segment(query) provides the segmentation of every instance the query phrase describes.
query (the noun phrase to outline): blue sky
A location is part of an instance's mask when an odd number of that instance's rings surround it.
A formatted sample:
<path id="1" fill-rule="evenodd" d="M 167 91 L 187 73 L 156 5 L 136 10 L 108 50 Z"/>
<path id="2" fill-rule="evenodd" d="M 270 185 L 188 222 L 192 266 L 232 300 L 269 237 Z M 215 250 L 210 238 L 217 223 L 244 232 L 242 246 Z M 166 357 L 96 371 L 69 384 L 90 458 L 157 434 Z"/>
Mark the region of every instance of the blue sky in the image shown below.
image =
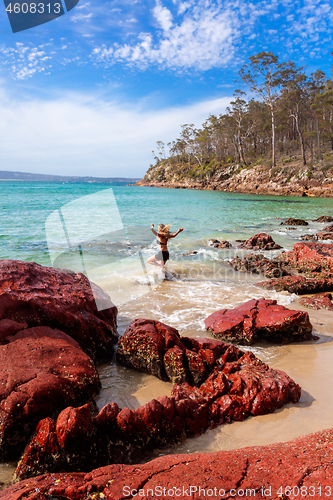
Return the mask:
<path id="1" fill-rule="evenodd" d="M 80 0 L 78 6 L 58 19 L 32 29 L 13 34 L 2 2 L 0 6 L 1 35 L 0 48 L 0 159 L 0 169 L 66 175 L 142 177 L 153 160 L 152 152 L 157 140 L 170 141 L 179 135 L 181 123 L 194 123 L 198 128 L 209 115 L 222 113 L 232 97 L 233 91 L 242 85 L 235 82 L 239 70 L 249 57 L 261 51 L 272 51 L 282 61 L 291 60 L 301 66 L 306 66 L 308 74 L 320 68 L 330 77 L 333 59 L 330 55 L 332 50 L 333 6 L 328 0 L 266 0 L 262 1 L 166 0 L 140 0 L 90 1 Z"/>

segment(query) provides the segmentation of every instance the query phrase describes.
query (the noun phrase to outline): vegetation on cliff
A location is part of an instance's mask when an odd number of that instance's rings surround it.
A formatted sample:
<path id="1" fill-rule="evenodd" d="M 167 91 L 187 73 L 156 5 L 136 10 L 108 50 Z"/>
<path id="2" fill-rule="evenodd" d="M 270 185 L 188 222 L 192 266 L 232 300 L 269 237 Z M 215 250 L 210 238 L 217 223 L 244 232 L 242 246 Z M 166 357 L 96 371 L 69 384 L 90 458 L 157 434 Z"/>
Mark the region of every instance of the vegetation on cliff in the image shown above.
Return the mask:
<path id="1" fill-rule="evenodd" d="M 245 92 L 236 89 L 234 93 L 234 98 L 223 114 L 218 116 L 210 115 L 199 130 L 192 124 L 182 124 L 180 137 L 165 145 L 162 141 L 158 141 L 154 164 L 150 166 L 141 184 L 171 184 L 231 189 L 226 184 L 233 178 L 237 185 L 245 178 L 243 170 L 247 170 L 245 177 L 253 177 L 249 183 L 254 184 L 256 178 L 265 183 L 296 184 L 303 187 L 320 186 L 332 182 L 333 170 L 333 81 L 319 70 L 309 76 L 293 62 L 279 63 L 278 56 L 263 52 L 250 58 L 250 64 L 242 67 L 239 73 L 241 79 L 250 88 L 251 94 L 257 96 L 247 100 Z"/>

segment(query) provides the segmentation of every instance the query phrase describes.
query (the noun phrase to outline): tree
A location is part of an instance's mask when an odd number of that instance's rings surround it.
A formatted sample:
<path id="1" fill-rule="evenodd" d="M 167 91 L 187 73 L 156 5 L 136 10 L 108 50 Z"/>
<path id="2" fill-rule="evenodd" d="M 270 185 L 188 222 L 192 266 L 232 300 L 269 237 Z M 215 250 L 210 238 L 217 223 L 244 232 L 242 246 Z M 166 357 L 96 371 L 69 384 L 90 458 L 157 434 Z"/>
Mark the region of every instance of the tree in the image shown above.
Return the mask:
<path id="1" fill-rule="evenodd" d="M 240 90 L 236 90 L 234 93 L 235 100 L 230 102 L 231 106 L 231 109 L 227 107 L 226 110 L 231 119 L 231 126 L 234 130 L 234 142 L 239 158 L 239 163 L 243 163 L 246 167 L 246 162 L 244 156 L 243 144 L 244 136 L 248 135 L 249 130 L 245 131 L 246 127 L 245 124 L 247 116 L 247 103 L 242 97 L 246 94 Z"/>
<path id="2" fill-rule="evenodd" d="M 318 136 L 319 134 L 319 122 L 323 133 L 324 137 L 331 141 L 331 148 L 333 151 L 333 83 L 331 80 L 327 80 L 325 87 L 321 89 L 322 91 L 315 96 L 313 101 L 312 108 L 316 114 L 317 120 Z"/>
<path id="3" fill-rule="evenodd" d="M 280 74 L 278 62 L 278 56 L 274 56 L 272 52 L 262 52 L 250 57 L 250 68 L 245 64 L 241 69 L 239 74 L 244 83 L 248 85 L 252 91 L 258 95 L 270 108 L 271 120 L 271 127 L 272 133 L 271 137 L 272 151 L 272 167 L 276 166 L 275 151 L 275 103 L 278 96 L 279 88 L 281 83 L 280 78 Z"/>
<path id="4" fill-rule="evenodd" d="M 289 111 L 289 115 L 294 121 L 297 134 L 299 139 L 303 163 L 304 167 L 307 163 L 306 159 L 303 127 L 305 127 L 306 119 L 306 115 L 310 109 L 314 82 L 302 71 L 304 67 L 298 68 L 296 67 L 295 63 L 289 61 L 288 63 L 283 63 L 280 68 L 280 79 L 283 90 L 281 96 L 282 105 L 286 106 Z"/>
<path id="5" fill-rule="evenodd" d="M 195 139 L 197 132 L 195 128 L 194 124 L 185 124 L 181 126 L 182 130 L 181 135 L 181 139 L 183 142 L 185 146 L 184 150 L 188 158 L 189 166 L 191 165 L 191 157 L 196 155 L 195 154 Z"/>

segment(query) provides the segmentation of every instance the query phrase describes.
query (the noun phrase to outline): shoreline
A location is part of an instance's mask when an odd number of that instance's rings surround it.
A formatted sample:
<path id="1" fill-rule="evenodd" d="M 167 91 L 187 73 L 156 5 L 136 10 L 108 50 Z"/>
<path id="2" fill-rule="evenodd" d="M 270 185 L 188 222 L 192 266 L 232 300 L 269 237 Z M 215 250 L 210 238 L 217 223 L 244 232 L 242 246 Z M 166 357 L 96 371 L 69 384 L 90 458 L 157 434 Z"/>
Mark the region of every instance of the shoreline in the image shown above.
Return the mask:
<path id="1" fill-rule="evenodd" d="M 167 182 L 146 182 L 140 181 L 133 185 L 140 187 L 151 187 L 169 189 L 186 189 L 228 192 L 238 194 L 260 195 L 288 197 L 308 197 L 329 198 L 333 198 L 333 187 L 312 187 L 305 189 L 301 186 L 292 188 L 284 186 L 276 186 L 272 184 L 268 187 L 246 187 L 242 186 L 229 188 L 213 184 L 192 183 L 186 182 L 182 183 L 178 182 L 171 183 Z"/>
<path id="2" fill-rule="evenodd" d="M 185 188 L 205 190 L 213 190 L 249 194 L 281 196 L 326 197 L 333 197 L 333 179 L 331 170 L 321 164 L 303 166 L 296 160 L 290 162 L 285 160 L 273 168 L 263 164 L 244 167 L 237 165 L 227 165 L 210 174 L 200 176 L 195 167 L 171 165 L 167 161 L 163 161 L 149 169 L 143 179 L 137 182 L 136 186 L 150 186 L 172 188 Z"/>

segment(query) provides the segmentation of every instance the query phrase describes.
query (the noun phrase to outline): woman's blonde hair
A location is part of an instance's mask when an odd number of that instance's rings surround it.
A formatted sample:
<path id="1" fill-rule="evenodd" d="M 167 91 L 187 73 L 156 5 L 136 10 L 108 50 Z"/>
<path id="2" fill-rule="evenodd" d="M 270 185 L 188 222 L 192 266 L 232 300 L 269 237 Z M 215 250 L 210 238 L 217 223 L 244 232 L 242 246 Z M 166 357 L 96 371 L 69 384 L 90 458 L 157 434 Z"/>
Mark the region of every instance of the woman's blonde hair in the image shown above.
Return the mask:
<path id="1" fill-rule="evenodd" d="M 158 230 L 159 232 L 167 235 L 170 234 L 169 228 L 171 227 L 171 224 L 166 225 L 162 224 L 159 224 L 158 226 Z"/>

